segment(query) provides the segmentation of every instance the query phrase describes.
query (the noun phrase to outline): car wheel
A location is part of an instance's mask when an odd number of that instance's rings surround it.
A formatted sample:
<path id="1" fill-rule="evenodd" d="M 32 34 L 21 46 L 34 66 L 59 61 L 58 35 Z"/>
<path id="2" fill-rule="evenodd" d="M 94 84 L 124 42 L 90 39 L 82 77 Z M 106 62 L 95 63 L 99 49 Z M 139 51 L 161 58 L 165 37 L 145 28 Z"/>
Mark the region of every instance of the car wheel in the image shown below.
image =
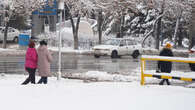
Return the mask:
<path id="1" fill-rule="evenodd" d="M 95 58 L 100 58 L 100 56 L 98 55 L 94 55 Z"/>
<path id="2" fill-rule="evenodd" d="M 111 58 L 119 58 L 118 53 L 116 50 L 114 51 L 112 51 Z"/>
<path id="3" fill-rule="evenodd" d="M 135 50 L 132 55 L 132 56 L 134 59 L 138 57 L 140 54 L 138 50 Z"/>
<path id="4" fill-rule="evenodd" d="M 13 42 L 18 43 L 18 37 L 14 37 Z"/>
<path id="5" fill-rule="evenodd" d="M 190 63 L 189 66 L 191 70 L 191 71 L 195 71 L 195 64 Z"/>

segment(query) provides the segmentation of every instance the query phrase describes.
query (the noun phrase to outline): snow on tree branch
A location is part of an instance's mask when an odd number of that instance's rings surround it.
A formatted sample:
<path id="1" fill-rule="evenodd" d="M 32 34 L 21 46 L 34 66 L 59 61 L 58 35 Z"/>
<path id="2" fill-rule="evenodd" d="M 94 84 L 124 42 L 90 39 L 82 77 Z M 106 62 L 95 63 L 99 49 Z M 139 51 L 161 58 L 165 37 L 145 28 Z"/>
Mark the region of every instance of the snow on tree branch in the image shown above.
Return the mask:
<path id="1" fill-rule="evenodd" d="M 91 13 L 91 12 L 94 8 L 94 5 L 92 1 L 88 0 L 65 0 L 65 4 L 69 7 L 69 12 L 70 10 L 71 15 L 75 16 L 78 15 L 85 16 Z"/>
<path id="2" fill-rule="evenodd" d="M 4 0 L 0 2 L 1 5 L 3 9 L 2 8 L 4 15 L 5 13 L 5 17 L 7 18 L 6 22 L 9 21 L 10 18 L 14 15 L 31 15 L 31 13 L 35 10 L 42 8 L 43 4 L 44 5 L 46 1 L 44 0 Z"/>

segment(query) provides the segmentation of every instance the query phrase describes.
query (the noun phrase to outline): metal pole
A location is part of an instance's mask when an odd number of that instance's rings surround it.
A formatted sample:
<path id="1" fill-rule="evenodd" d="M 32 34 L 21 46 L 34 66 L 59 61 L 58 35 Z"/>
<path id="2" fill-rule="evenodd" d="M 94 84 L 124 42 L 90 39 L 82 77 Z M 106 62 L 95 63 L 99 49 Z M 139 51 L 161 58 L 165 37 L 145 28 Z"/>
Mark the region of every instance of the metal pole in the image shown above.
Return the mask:
<path id="1" fill-rule="evenodd" d="M 59 34 L 59 63 L 58 61 L 59 65 L 58 63 L 59 68 L 58 69 L 58 73 L 57 80 L 60 80 L 61 78 L 61 42 L 62 44 L 61 40 L 61 36 L 62 22 L 62 12 L 64 11 L 60 10 L 61 12 L 60 17 L 60 21 Z"/>

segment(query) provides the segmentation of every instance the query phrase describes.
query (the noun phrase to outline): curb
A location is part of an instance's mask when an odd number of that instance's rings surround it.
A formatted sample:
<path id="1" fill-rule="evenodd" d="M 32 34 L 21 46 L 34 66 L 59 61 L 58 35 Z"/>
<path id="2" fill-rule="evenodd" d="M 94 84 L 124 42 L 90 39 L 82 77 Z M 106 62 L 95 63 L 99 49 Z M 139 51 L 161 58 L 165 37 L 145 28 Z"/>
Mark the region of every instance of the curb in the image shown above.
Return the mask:
<path id="1" fill-rule="evenodd" d="M 25 56 L 26 50 L 12 50 L 14 51 L 9 50 L 5 50 L 0 52 L 0 56 Z M 62 55 L 94 55 L 93 51 L 89 50 L 85 51 L 76 51 L 72 50 L 74 51 L 69 51 L 63 52 L 62 50 Z M 161 51 L 157 50 L 143 50 L 142 55 L 159 55 L 159 52 Z M 179 57 L 188 57 L 188 52 L 186 51 L 187 52 L 183 51 L 173 51 L 174 56 Z M 58 53 L 58 51 L 49 50 L 53 53 Z"/>

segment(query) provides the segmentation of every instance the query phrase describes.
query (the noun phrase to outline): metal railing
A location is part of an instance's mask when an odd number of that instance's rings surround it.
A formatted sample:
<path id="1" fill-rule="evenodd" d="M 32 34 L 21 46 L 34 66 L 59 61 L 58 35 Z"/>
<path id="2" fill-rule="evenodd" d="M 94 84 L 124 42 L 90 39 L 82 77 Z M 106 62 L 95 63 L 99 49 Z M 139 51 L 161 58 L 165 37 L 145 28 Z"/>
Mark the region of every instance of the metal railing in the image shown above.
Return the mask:
<path id="1" fill-rule="evenodd" d="M 147 60 L 156 61 L 165 61 L 176 62 L 191 63 L 195 63 L 195 59 L 190 58 L 176 57 L 170 57 L 158 56 L 154 56 L 142 55 L 141 58 L 141 85 L 144 85 L 145 83 L 145 77 L 155 77 L 161 79 L 174 79 L 186 81 L 195 81 L 195 78 L 180 77 L 174 76 L 170 74 L 164 73 L 162 73 L 166 75 L 163 75 L 148 73 L 146 75 L 145 70 L 146 62 Z"/>

